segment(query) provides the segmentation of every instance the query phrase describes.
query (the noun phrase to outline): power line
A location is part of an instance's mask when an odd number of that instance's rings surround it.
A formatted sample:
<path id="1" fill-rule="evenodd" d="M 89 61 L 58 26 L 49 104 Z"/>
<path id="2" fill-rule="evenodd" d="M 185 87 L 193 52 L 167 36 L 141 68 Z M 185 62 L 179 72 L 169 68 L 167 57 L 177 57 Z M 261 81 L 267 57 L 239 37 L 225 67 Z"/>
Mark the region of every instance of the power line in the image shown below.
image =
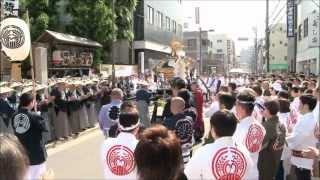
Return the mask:
<path id="1" fill-rule="evenodd" d="M 274 30 L 274 29 L 280 21 L 284 18 L 286 14 L 284 14 L 277 20 L 278 21 L 271 25 L 273 27 L 270 27 L 270 31 Z"/>
<path id="2" fill-rule="evenodd" d="M 273 11 L 271 14 L 271 16 L 269 16 L 269 19 L 271 19 L 274 15 L 279 6 L 281 1 L 279 0 L 278 1 L 278 2 Z"/>
<path id="3" fill-rule="evenodd" d="M 286 2 L 278 12 L 276 16 L 272 19 L 273 21 L 273 22 L 269 24 L 274 24 L 274 23 L 276 20 L 280 15 L 282 13 L 286 6 Z"/>
<path id="4" fill-rule="evenodd" d="M 320 8 L 320 5 L 313 0 L 311 0 L 316 6 Z"/>

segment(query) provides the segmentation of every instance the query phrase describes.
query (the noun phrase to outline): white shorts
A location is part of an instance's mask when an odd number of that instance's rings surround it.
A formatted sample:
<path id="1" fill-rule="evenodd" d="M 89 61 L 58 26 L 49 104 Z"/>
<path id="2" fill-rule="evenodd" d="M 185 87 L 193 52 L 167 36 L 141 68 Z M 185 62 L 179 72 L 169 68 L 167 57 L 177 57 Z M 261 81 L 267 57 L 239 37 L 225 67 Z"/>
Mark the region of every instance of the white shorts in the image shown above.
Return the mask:
<path id="1" fill-rule="evenodd" d="M 27 174 L 27 178 L 25 179 L 30 180 L 35 180 L 40 179 L 40 178 L 46 171 L 46 165 L 47 164 L 43 163 L 38 165 L 33 165 L 29 166 L 28 172 Z"/>

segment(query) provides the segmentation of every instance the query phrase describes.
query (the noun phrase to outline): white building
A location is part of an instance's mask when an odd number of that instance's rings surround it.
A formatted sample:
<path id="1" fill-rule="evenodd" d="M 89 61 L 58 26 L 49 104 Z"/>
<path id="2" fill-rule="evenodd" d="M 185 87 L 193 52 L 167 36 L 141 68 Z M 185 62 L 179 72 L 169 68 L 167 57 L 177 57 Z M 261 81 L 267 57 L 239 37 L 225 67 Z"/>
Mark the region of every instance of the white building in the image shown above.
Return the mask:
<path id="1" fill-rule="evenodd" d="M 270 33 L 270 40 L 269 61 L 269 68 L 270 72 L 287 72 L 288 70 L 288 56 L 287 58 L 288 50 L 288 40 L 287 36 L 286 25 L 284 24 L 280 24 L 280 23 L 272 26 Z"/>
<path id="2" fill-rule="evenodd" d="M 312 1 L 300 0 L 298 3 L 298 24 L 297 57 L 297 72 L 303 72 L 307 74 L 310 73 L 319 74 L 319 57 L 320 51 L 319 53 L 320 45 L 319 39 L 320 34 L 319 30 L 320 28 L 319 11 L 319 7 L 315 3 L 318 1 Z"/>

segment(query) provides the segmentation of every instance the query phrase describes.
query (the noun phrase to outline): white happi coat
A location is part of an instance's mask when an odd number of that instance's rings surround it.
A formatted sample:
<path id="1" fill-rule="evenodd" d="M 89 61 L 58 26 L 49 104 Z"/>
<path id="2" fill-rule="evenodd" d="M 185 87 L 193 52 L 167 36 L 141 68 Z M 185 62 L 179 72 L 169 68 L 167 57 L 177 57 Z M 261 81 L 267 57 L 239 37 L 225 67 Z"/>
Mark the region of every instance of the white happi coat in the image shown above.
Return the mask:
<path id="1" fill-rule="evenodd" d="M 258 105 L 256 105 L 254 106 L 254 110 L 252 114 L 252 115 L 258 122 L 262 123 L 263 115 L 262 117 L 262 112 L 259 108 Z M 263 106 L 264 102 L 265 102 L 262 96 L 258 96 L 260 97 L 256 97 L 256 99 L 255 104 L 259 104 Z"/>
<path id="2" fill-rule="evenodd" d="M 208 144 L 198 149 L 187 165 L 184 171 L 188 179 L 193 180 L 208 179 L 212 180 L 229 179 L 247 179 L 248 175 L 252 168 L 252 161 L 248 152 L 241 144 L 237 144 L 230 136 L 228 137 L 222 137 L 216 140 L 214 143 Z"/>
<path id="3" fill-rule="evenodd" d="M 317 126 L 317 122 L 314 116 L 313 112 L 310 112 L 306 114 L 300 114 L 299 119 L 297 123 L 293 129 L 293 132 L 286 138 L 288 145 L 289 149 L 292 150 L 301 151 L 306 149 L 309 147 L 316 147 L 317 140 L 316 136 Z M 309 159 L 292 156 L 291 157 L 291 161 L 292 165 L 294 165 L 300 168 L 302 168 L 312 170 L 313 163 L 313 159 Z"/>
<path id="4" fill-rule="evenodd" d="M 138 141 L 134 135 L 130 133 L 121 132 L 116 138 L 109 138 L 104 141 L 101 147 L 101 161 L 105 179 L 137 179 L 137 175 L 136 166 L 134 160 L 134 151 L 138 142 Z"/>
<path id="5" fill-rule="evenodd" d="M 313 111 L 315 119 L 318 121 L 320 121 L 320 117 L 319 108 L 320 104 L 319 106 L 320 102 L 318 101 L 316 106 Z"/>
<path id="6" fill-rule="evenodd" d="M 290 104 L 290 109 L 291 111 L 295 111 L 298 112 L 299 110 L 299 106 L 300 102 L 299 97 L 295 97 L 294 99 Z"/>
<path id="7" fill-rule="evenodd" d="M 216 101 L 212 102 L 212 103 L 208 109 L 206 109 L 205 114 L 204 112 L 206 118 L 211 118 L 212 115 L 219 110 L 219 102 L 217 101 Z"/>
<path id="8" fill-rule="evenodd" d="M 262 143 L 266 132 L 264 128 L 260 123 L 255 120 L 250 116 L 249 116 L 241 120 L 240 121 L 233 136 L 234 141 L 235 141 L 242 144 L 246 147 L 249 152 L 252 159 L 253 163 L 254 166 L 247 179 L 250 180 L 257 180 L 259 175 L 258 172 L 257 165 L 259 153 L 261 149 Z"/>

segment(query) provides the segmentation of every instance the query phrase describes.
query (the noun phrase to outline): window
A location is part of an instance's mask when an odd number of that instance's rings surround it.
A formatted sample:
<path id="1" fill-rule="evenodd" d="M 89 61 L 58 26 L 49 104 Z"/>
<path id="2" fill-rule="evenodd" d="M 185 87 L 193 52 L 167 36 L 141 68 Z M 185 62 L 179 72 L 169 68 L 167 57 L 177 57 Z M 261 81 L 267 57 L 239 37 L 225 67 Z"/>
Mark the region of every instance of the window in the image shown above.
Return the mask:
<path id="1" fill-rule="evenodd" d="M 302 24 L 300 24 L 298 30 L 298 39 L 301 40 L 302 40 Z"/>
<path id="2" fill-rule="evenodd" d="M 279 43 L 282 44 L 284 42 L 280 41 Z"/>
<path id="3" fill-rule="evenodd" d="M 176 23 L 173 19 L 172 21 L 172 30 L 175 34 L 176 32 Z"/>
<path id="4" fill-rule="evenodd" d="M 289 44 L 285 43 L 284 46 L 287 46 Z"/>
<path id="5" fill-rule="evenodd" d="M 180 33 L 182 33 L 183 29 L 182 31 L 182 25 L 180 24 L 178 24 L 178 28 L 177 32 Z"/>
<path id="6" fill-rule="evenodd" d="M 275 60 L 275 58 L 276 57 L 272 56 L 272 60 Z"/>
<path id="7" fill-rule="evenodd" d="M 166 28 L 169 32 L 170 30 L 170 19 L 167 15 L 166 20 Z"/>
<path id="8" fill-rule="evenodd" d="M 307 17 L 304 21 L 303 29 L 304 33 L 304 37 L 307 37 L 308 35 L 308 19 Z"/>
<path id="9" fill-rule="evenodd" d="M 275 47 L 275 45 L 276 44 L 272 43 L 272 47 Z"/>
<path id="10" fill-rule="evenodd" d="M 287 61 L 287 56 L 284 56 L 284 61 Z"/>
<path id="11" fill-rule="evenodd" d="M 207 46 L 207 40 L 203 39 L 202 40 L 202 46 Z"/>
<path id="12" fill-rule="evenodd" d="M 223 50 L 221 49 L 217 49 L 217 53 L 223 53 Z"/>
<path id="13" fill-rule="evenodd" d="M 162 23 L 163 19 L 163 14 L 159 11 L 157 11 L 157 16 L 156 14 L 157 20 L 157 26 L 160 28 L 164 27 L 163 26 L 163 21 Z"/>
<path id="14" fill-rule="evenodd" d="M 279 29 L 279 30 L 281 33 L 283 29 L 282 28 L 281 26 Z"/>
<path id="15" fill-rule="evenodd" d="M 187 45 L 189 50 L 195 50 L 196 48 L 196 39 L 188 39 L 187 41 Z"/>
<path id="16" fill-rule="evenodd" d="M 217 43 L 222 43 L 222 40 L 217 40 Z"/>
<path id="17" fill-rule="evenodd" d="M 154 10 L 151 6 L 147 6 L 148 14 L 147 18 L 147 22 L 150 24 L 154 24 Z"/>

